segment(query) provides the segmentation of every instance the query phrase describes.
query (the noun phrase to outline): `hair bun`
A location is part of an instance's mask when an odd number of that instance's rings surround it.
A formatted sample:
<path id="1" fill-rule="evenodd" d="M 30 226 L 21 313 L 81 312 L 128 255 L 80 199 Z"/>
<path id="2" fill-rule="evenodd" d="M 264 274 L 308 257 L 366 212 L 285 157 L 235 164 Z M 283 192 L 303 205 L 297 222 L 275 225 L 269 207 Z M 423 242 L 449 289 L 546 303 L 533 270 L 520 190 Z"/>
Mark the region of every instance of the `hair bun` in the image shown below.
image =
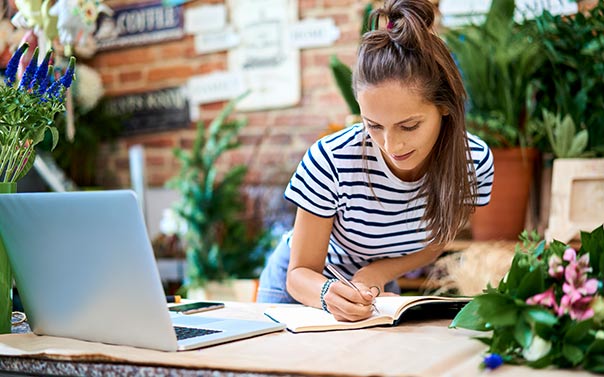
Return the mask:
<path id="1" fill-rule="evenodd" d="M 388 19 L 387 31 L 391 39 L 407 49 L 423 49 L 430 37 L 435 18 L 435 12 L 434 5 L 428 0 L 387 0 L 383 7 L 379 13 Z"/>

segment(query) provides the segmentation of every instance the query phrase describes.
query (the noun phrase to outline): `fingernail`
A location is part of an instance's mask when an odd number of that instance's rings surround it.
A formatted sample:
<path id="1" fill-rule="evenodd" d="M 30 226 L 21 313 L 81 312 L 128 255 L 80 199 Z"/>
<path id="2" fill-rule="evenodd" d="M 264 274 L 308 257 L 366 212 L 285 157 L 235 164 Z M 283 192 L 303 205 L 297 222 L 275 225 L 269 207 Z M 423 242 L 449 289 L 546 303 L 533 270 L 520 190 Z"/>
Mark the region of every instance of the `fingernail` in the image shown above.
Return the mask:
<path id="1" fill-rule="evenodd" d="M 369 295 L 373 297 L 373 296 L 372 292 L 368 290 L 368 291 L 365 292 L 365 294 Z"/>

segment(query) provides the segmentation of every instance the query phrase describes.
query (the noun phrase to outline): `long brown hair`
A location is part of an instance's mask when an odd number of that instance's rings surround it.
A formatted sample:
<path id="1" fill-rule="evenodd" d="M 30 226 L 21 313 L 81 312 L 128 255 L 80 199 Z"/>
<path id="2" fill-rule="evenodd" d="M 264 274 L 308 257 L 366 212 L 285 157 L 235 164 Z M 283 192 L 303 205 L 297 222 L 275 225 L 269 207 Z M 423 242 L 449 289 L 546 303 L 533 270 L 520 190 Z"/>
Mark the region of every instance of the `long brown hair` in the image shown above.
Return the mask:
<path id="1" fill-rule="evenodd" d="M 369 21 L 374 28 L 363 36 L 353 77 L 353 87 L 356 93 L 368 87 L 394 81 L 417 91 L 427 101 L 435 105 L 446 114 L 442 118 L 440 134 L 429 156 L 428 166 L 423 185 L 417 196 L 426 196 L 427 204 L 424 219 L 433 238 L 431 242 L 435 244 L 444 244 L 453 238 L 472 212 L 477 190 L 476 176 L 472 162 L 466 134 L 464 105 L 466 94 L 459 71 L 444 41 L 433 31 L 434 8 L 430 0 L 386 0 L 384 6 L 373 11 Z M 387 20 L 387 28 L 378 28 L 381 20 Z"/>

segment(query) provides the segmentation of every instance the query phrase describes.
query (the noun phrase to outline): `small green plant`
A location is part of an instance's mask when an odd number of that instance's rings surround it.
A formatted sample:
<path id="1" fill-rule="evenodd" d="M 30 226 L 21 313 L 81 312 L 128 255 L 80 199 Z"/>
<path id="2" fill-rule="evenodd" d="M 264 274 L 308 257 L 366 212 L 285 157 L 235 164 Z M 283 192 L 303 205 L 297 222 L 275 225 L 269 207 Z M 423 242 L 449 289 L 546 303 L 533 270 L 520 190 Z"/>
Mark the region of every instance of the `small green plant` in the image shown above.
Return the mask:
<path id="1" fill-rule="evenodd" d="M 246 278 L 257 277 L 258 269 L 263 267 L 267 244 L 263 243 L 265 231 L 251 232 L 243 218 L 244 203 L 240 188 L 247 170 L 245 165 L 234 166 L 221 177 L 218 172 L 216 162 L 223 153 L 238 147 L 237 135 L 247 122 L 244 118 L 226 121 L 243 95 L 228 103 L 207 128 L 203 122 L 198 122 L 196 138 L 190 152 L 177 147 L 173 152 L 181 164 L 180 173 L 166 184 L 180 193 L 181 198 L 174 206 L 174 211 L 187 223 L 184 238 L 187 262 L 187 278 L 185 288 L 202 286 L 209 281 L 222 281 L 228 278 Z"/>
<path id="2" fill-rule="evenodd" d="M 560 158 L 570 158 L 587 157 L 593 154 L 585 151 L 588 145 L 588 130 L 584 129 L 577 132 L 574 121 L 569 114 L 565 115 L 563 119 L 559 114 L 555 115 L 547 110 L 543 110 L 543 125 L 546 131 L 548 139 L 555 157 Z"/>

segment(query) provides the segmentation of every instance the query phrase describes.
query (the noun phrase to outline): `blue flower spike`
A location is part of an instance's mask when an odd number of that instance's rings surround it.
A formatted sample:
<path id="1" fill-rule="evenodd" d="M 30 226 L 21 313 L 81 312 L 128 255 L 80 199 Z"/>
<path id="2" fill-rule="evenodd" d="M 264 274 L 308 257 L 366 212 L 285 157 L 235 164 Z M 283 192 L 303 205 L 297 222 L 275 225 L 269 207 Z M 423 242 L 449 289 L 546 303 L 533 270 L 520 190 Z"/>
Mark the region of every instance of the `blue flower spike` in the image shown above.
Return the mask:
<path id="1" fill-rule="evenodd" d="M 66 89 L 70 87 L 74 78 L 75 78 L 75 57 L 71 56 L 69 62 L 68 67 L 65 73 L 61 78 L 60 81 L 61 83 Z"/>
<path id="2" fill-rule="evenodd" d="M 22 56 L 29 46 L 27 43 L 23 43 L 14 53 L 7 65 L 5 73 L 6 77 L 5 78 L 5 82 L 7 86 L 12 86 L 16 79 L 17 70 Z"/>
<path id="3" fill-rule="evenodd" d="M 492 353 L 485 356 L 483 360 L 483 367 L 489 370 L 493 370 L 497 368 L 503 364 L 503 360 L 502 356 L 496 353 Z"/>
<path id="4" fill-rule="evenodd" d="M 47 52 L 43 61 L 37 69 L 34 78 L 30 84 L 30 89 L 33 89 L 34 87 L 43 85 L 43 84 L 47 78 L 47 74 L 50 61 L 53 51 L 51 48 Z"/>
<path id="5" fill-rule="evenodd" d="M 48 67 L 48 70 L 46 78 L 42 81 L 38 87 L 37 92 L 39 96 L 43 97 L 52 81 L 54 77 L 54 68 L 52 65 Z M 42 97 L 42 101 L 45 101 L 44 97 L 43 99 Z"/>
<path id="6" fill-rule="evenodd" d="M 19 88 L 22 89 L 28 90 L 36 72 L 38 67 L 37 65 L 38 55 L 38 49 L 37 46 L 27 67 L 26 68 L 20 83 Z"/>

